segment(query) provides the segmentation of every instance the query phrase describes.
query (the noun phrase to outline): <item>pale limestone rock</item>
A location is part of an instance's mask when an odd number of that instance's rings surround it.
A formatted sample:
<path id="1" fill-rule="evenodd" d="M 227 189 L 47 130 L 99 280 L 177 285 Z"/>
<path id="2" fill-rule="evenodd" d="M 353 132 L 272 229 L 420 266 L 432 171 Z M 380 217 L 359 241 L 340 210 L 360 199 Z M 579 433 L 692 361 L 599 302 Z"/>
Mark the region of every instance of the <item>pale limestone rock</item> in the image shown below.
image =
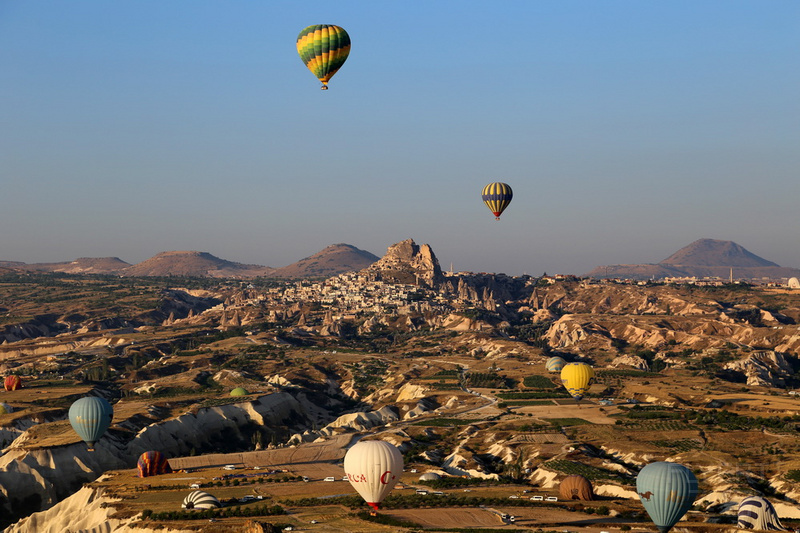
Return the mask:
<path id="1" fill-rule="evenodd" d="M 793 370 L 782 354 L 774 351 L 760 351 L 751 353 L 748 357 L 733 362 L 727 363 L 723 368 L 743 373 L 747 379 L 747 384 L 753 386 L 784 387 L 787 379 L 793 375 Z"/>
<path id="2" fill-rule="evenodd" d="M 411 383 L 405 383 L 398 392 L 397 402 L 400 402 L 414 400 L 424 398 L 426 394 L 426 388 L 420 385 L 415 385 Z"/>
<path id="3" fill-rule="evenodd" d="M 649 371 L 649 367 L 646 361 L 642 358 L 638 356 L 624 355 L 614 359 L 607 367 L 610 368 L 629 367 L 645 371 Z"/>

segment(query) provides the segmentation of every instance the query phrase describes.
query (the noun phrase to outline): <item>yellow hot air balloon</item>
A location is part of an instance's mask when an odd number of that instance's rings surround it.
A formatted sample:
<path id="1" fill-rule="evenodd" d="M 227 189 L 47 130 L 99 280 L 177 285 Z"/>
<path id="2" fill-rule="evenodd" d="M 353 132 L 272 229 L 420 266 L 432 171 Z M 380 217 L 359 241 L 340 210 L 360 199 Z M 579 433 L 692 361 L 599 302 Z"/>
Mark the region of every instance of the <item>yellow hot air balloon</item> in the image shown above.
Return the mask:
<path id="1" fill-rule="evenodd" d="M 343 28 L 333 25 L 322 24 L 308 26 L 299 33 L 296 44 L 298 53 L 306 66 L 322 83 L 321 89 L 328 90 L 327 83 L 345 62 L 350 52 L 351 44 L 349 35 Z"/>
<path id="2" fill-rule="evenodd" d="M 594 381 L 595 374 L 591 366 L 586 363 L 580 362 L 573 362 L 565 365 L 562 369 L 560 374 L 562 383 L 570 394 L 579 402 L 587 392 Z"/>

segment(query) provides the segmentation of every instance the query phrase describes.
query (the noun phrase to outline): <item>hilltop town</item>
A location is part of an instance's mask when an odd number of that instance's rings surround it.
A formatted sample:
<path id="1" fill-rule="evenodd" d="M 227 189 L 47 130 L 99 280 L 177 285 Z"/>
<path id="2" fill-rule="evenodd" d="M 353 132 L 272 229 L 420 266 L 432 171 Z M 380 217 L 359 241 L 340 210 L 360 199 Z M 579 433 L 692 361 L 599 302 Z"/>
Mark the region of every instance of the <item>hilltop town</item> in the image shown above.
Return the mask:
<path id="1" fill-rule="evenodd" d="M 601 531 L 649 527 L 633 486 L 639 468 L 657 459 L 688 464 L 699 478 L 701 493 L 684 527 L 706 531 L 730 529 L 739 499 L 750 494 L 769 495 L 787 525 L 800 518 L 800 441 L 797 436 L 800 408 L 795 392 L 800 384 L 800 294 L 784 280 L 762 285 L 720 279 L 681 283 L 579 278 L 574 276 L 517 276 L 443 271 L 431 247 L 409 239 L 391 246 L 383 257 L 355 270 L 309 279 L 107 276 L 12 268 L 0 278 L 0 371 L 20 377 L 24 387 L 1 393 L 8 412 L 0 414 L 2 518 L 9 531 L 134 530 L 270 531 L 289 527 L 312 531 L 403 531 L 493 527 Z M 379 517 L 356 513 L 364 505 L 341 479 L 343 454 L 355 439 L 366 436 L 388 440 L 403 452 L 406 470 Z M 91 453 L 66 421 L 69 404 L 85 395 L 103 396 L 114 405 L 113 423 Z M 598 379 L 581 403 L 572 399 L 545 363 L 553 356 L 592 364 Z M 181 501 L 195 485 L 229 503 L 218 514 L 179 514 Z M 591 478 L 598 501 L 559 501 L 558 483 L 572 472 Z M 134 469 L 138 456 L 153 449 L 166 454 L 175 473 L 140 479 Z"/>

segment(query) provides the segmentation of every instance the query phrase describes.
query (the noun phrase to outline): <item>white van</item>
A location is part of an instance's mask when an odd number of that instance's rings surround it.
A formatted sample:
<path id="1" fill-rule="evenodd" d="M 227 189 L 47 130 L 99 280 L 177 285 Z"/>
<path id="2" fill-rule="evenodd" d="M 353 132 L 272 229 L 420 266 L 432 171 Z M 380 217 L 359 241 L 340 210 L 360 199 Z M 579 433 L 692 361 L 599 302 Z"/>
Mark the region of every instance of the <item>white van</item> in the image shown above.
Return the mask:
<path id="1" fill-rule="evenodd" d="M 334 476 L 331 476 L 324 478 L 324 481 L 328 482 L 332 482 L 335 481 L 335 477 Z"/>

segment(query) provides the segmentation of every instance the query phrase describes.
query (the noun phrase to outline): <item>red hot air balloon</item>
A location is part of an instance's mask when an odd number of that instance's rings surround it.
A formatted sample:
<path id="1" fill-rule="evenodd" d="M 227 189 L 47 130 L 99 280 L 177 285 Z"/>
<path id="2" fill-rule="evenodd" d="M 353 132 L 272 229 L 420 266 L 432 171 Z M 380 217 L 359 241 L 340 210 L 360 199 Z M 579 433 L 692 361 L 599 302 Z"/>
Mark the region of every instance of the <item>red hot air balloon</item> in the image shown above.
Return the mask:
<path id="1" fill-rule="evenodd" d="M 139 477 L 146 477 L 170 473 L 173 472 L 165 456 L 160 451 L 149 451 L 141 454 L 137 464 L 138 473 Z"/>
<path id="2" fill-rule="evenodd" d="M 22 383 L 21 378 L 17 375 L 10 375 L 5 378 L 4 382 L 4 386 L 6 391 L 13 391 L 22 388 Z"/>

